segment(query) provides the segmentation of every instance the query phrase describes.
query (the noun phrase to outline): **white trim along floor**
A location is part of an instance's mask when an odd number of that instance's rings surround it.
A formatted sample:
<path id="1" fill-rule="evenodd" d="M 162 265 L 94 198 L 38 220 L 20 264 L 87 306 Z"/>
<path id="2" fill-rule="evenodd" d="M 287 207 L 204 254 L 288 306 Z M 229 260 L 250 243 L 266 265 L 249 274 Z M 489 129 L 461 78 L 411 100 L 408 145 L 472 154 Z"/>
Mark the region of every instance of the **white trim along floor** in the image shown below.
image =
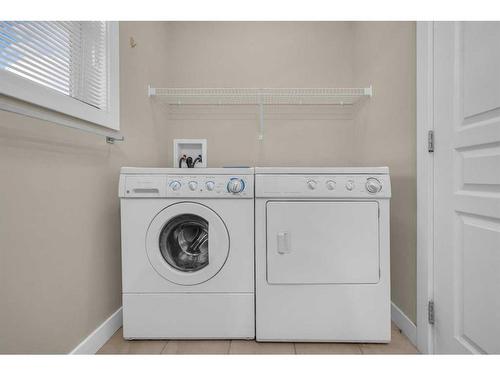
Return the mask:
<path id="1" fill-rule="evenodd" d="M 204 354 L 414 354 L 419 353 L 415 347 L 416 337 L 416 325 L 392 302 L 391 311 L 393 323 L 391 344 L 323 343 L 259 343 L 254 341 L 236 340 L 150 340 L 127 341 L 122 338 L 122 309 L 120 308 L 78 345 L 70 354 Z"/>
<path id="2" fill-rule="evenodd" d="M 95 354 L 117 331 L 121 328 L 123 323 L 122 309 L 121 307 L 109 317 L 87 337 L 75 348 L 68 354 Z"/>

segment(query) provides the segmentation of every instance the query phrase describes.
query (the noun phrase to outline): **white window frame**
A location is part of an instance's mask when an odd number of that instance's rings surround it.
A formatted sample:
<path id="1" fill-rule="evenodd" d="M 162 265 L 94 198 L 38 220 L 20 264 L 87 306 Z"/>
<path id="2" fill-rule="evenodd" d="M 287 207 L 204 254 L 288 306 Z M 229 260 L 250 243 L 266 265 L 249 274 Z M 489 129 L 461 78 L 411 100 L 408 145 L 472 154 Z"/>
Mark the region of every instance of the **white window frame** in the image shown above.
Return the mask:
<path id="1" fill-rule="evenodd" d="M 30 111 L 30 106 L 13 106 L 0 99 L 0 108 L 32 117 L 48 120 L 47 111 L 40 111 L 40 107 L 56 112 L 50 114 L 50 120 L 54 120 L 54 115 L 63 114 L 62 125 L 82 128 L 82 121 L 91 123 L 91 127 L 95 124 L 116 131 L 120 130 L 119 111 L 119 29 L 118 22 L 108 22 L 107 47 L 108 70 L 107 75 L 107 95 L 108 101 L 106 109 L 99 109 L 72 97 L 59 92 L 51 88 L 42 85 L 8 71 L 0 70 L 0 94 L 34 105 Z M 80 120 L 72 121 L 72 117 Z"/>

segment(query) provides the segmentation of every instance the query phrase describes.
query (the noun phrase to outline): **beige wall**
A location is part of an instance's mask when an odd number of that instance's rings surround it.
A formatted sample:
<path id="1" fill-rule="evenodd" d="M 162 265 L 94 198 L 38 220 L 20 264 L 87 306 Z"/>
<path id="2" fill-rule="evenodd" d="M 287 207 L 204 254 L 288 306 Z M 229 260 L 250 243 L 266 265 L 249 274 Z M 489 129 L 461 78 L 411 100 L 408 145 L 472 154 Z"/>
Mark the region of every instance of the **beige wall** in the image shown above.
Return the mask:
<path id="1" fill-rule="evenodd" d="M 257 140 L 258 130 L 257 111 L 256 107 L 172 107 L 168 117 L 166 143 L 168 150 L 168 165 L 171 166 L 171 143 L 173 138 L 208 138 L 208 166 L 219 166 L 229 164 L 271 166 L 305 166 L 386 165 L 390 167 L 393 186 L 391 240 L 392 299 L 412 320 L 416 321 L 416 273 L 415 96 L 415 24 L 411 22 L 206 22 L 202 23 L 172 22 L 168 25 L 168 51 L 172 52 L 169 57 L 168 84 L 173 87 L 345 87 L 374 85 L 375 96 L 353 110 L 320 106 L 311 107 L 287 106 L 266 108 L 264 141 Z"/>
<path id="2" fill-rule="evenodd" d="M 393 300 L 415 321 L 415 32 L 413 23 L 343 23 L 339 22 L 267 23 L 127 23 L 120 23 L 121 126 L 126 139 L 123 144 L 107 145 L 102 138 L 0 111 L 0 172 L 3 177 L 0 186 L 0 333 L 0 353 L 41 353 L 68 352 L 120 306 L 120 252 L 117 183 L 120 165 L 172 166 L 172 138 L 208 138 L 208 166 L 235 165 L 390 165 L 393 180 L 392 247 Z M 146 98 L 147 83 L 159 86 L 202 87 L 326 87 L 374 84 L 375 97 L 354 111 L 344 108 L 312 107 L 271 107 L 266 109 L 265 140 L 258 141 L 257 110 L 252 107 L 167 107 Z M 131 49 L 127 41 L 133 36 L 138 45 Z"/>
<path id="3" fill-rule="evenodd" d="M 412 321 L 416 323 L 416 39 L 414 22 L 355 22 L 354 27 L 354 76 L 356 85 L 374 84 L 374 96 L 357 112 L 355 121 L 356 133 L 356 141 L 359 160 L 363 165 L 386 165 L 390 166 L 392 188 L 391 211 L 391 288 L 392 300 Z"/>
<path id="4" fill-rule="evenodd" d="M 146 93 L 147 82 L 163 82 L 166 58 L 165 23 L 120 23 L 121 71 L 121 124 L 126 140 L 123 144 L 108 145 L 102 137 L 56 126 L 14 114 L 0 112 L 0 297 L 0 353 L 63 353 L 71 350 L 121 305 L 121 289 L 119 207 L 117 192 L 119 167 L 123 165 L 157 166 L 166 158 L 166 149 L 158 134 L 165 125 L 161 116 L 152 112 Z M 139 44 L 132 50 L 128 45 L 128 36 L 133 34 Z"/>
<path id="5" fill-rule="evenodd" d="M 174 87 L 349 87 L 353 80 L 353 29 L 351 23 L 345 22 L 171 22 L 168 26 L 168 50 L 172 52 L 169 57 L 168 84 Z M 265 138 L 262 142 L 258 140 L 258 111 L 255 106 L 231 107 L 172 107 L 167 128 L 166 146 L 170 149 L 173 138 L 208 138 L 208 166 L 220 166 L 229 164 L 270 166 L 347 165 L 354 163 L 356 159 L 352 145 L 355 135 L 350 110 L 321 106 L 309 107 L 287 106 L 265 107 Z M 169 152 L 169 166 L 173 163 Z"/>

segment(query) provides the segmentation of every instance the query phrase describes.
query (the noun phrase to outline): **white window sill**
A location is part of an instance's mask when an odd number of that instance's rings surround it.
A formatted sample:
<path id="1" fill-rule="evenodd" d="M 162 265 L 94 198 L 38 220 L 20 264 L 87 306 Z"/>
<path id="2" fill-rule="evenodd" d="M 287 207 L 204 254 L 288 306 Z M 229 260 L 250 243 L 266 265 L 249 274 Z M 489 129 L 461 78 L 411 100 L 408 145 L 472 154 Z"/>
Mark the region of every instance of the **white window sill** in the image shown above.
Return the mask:
<path id="1" fill-rule="evenodd" d="M 43 120 L 55 124 L 91 133 L 105 137 L 108 143 L 113 143 L 116 141 L 123 141 L 124 138 L 119 131 L 107 130 L 101 126 L 48 109 L 3 95 L 0 95 L 0 110 L 2 110 L 19 114 L 29 117 Z"/>

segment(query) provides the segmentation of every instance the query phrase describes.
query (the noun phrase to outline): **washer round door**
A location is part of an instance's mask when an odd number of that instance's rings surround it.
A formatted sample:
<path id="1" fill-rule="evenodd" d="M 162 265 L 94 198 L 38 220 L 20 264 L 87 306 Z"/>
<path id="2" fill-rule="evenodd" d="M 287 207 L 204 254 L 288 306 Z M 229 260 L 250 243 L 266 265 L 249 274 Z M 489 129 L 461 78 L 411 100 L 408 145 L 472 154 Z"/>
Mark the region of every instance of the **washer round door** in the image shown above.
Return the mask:
<path id="1" fill-rule="evenodd" d="M 174 283 L 182 285 L 194 285 L 202 283 L 214 277 L 223 267 L 229 253 L 229 234 L 223 221 L 214 211 L 203 205 L 196 203 L 183 202 L 174 204 L 165 208 L 156 215 L 149 226 L 146 237 L 147 255 L 153 267 L 161 276 Z"/>

